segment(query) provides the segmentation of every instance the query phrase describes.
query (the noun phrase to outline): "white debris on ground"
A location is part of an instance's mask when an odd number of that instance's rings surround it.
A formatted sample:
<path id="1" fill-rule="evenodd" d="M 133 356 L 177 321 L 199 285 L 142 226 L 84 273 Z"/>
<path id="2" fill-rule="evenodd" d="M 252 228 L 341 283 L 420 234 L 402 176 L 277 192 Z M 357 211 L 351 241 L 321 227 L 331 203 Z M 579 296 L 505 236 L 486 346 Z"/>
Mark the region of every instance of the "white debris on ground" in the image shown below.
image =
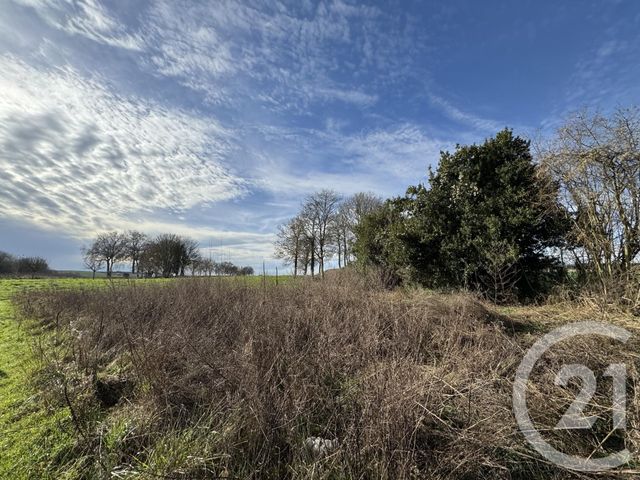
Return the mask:
<path id="1" fill-rule="evenodd" d="M 322 456 L 326 455 L 334 450 L 339 446 L 337 440 L 332 440 L 319 437 L 309 437 L 305 439 L 305 446 L 315 454 L 315 455 Z"/>

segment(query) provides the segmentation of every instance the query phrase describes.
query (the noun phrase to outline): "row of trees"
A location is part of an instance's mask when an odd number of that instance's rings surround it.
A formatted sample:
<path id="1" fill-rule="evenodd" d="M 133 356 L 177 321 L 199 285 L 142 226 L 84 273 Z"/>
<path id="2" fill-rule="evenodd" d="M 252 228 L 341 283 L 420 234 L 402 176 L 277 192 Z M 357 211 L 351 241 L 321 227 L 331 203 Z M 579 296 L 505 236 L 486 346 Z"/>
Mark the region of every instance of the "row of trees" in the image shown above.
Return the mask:
<path id="1" fill-rule="evenodd" d="M 201 256 L 198 242 L 192 239 L 174 234 L 161 234 L 152 238 L 143 233 L 136 231 L 122 232 L 109 232 L 98 235 L 91 246 L 83 248 L 83 257 L 85 266 L 93 272 L 94 279 L 97 271 L 106 268 L 107 276 L 112 276 L 114 265 L 121 263 L 127 263 L 130 267 L 131 274 L 136 274 L 140 276 L 153 277 L 160 276 L 164 277 L 183 276 L 188 272 L 192 275 L 252 275 L 254 270 L 250 267 L 238 267 L 229 262 L 217 263 Z"/>
<path id="2" fill-rule="evenodd" d="M 610 300 L 624 300 L 640 307 L 639 257 L 640 251 L 640 114 L 637 108 L 616 110 L 611 116 L 581 112 L 568 119 L 552 140 L 540 147 L 535 162 L 530 150 L 530 143 L 506 129 L 481 145 L 457 146 L 455 153 L 443 152 L 437 170 L 430 172 L 429 184 L 409 187 L 405 196 L 388 200 L 356 225 L 353 251 L 361 263 L 379 265 L 401 277 L 434 287 L 472 288 L 500 302 L 513 296 L 527 298 L 544 292 L 560 281 L 579 280 L 573 284 L 598 288 Z"/>
<path id="3" fill-rule="evenodd" d="M 355 239 L 355 227 L 363 217 L 379 208 L 382 204 L 382 199 L 372 193 L 359 193 L 347 198 L 342 197 L 334 191 L 325 189 L 310 195 L 305 199 L 298 214 L 288 222 L 279 227 L 275 246 L 276 256 L 292 266 L 294 276 L 299 274 L 324 275 L 327 262 L 333 258 L 337 258 L 338 267 L 347 266 L 353 259 L 353 246 Z"/>
<path id="4" fill-rule="evenodd" d="M 33 277 L 40 274 L 45 274 L 50 271 L 47 260 L 41 257 L 16 257 L 6 252 L 0 251 L 0 275 L 27 275 Z"/>

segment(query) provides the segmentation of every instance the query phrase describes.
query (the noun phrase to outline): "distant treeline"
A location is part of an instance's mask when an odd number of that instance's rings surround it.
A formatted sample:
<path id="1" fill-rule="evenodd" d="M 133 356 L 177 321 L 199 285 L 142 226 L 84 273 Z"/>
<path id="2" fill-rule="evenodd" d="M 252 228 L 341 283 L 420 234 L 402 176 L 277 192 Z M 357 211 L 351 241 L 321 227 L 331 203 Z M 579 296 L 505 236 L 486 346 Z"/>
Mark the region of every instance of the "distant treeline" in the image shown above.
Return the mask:
<path id="1" fill-rule="evenodd" d="M 16 257 L 8 253 L 0 251 L 0 275 L 14 275 L 29 276 L 33 277 L 40 274 L 44 274 L 50 271 L 47 260 L 41 257 Z"/>
<path id="2" fill-rule="evenodd" d="M 145 234 L 137 231 L 119 232 L 114 231 L 98 235 L 91 245 L 82 249 L 85 267 L 93 272 L 93 277 L 100 270 L 105 269 L 108 276 L 112 276 L 114 265 L 121 263 L 127 263 L 130 267 L 131 274 L 147 277 L 162 277 L 183 276 L 187 273 L 193 276 L 198 275 L 251 275 L 255 272 L 251 266 L 239 267 L 230 262 L 216 262 L 201 255 L 198 242 L 190 238 L 172 234 L 162 234 L 152 238 Z"/>

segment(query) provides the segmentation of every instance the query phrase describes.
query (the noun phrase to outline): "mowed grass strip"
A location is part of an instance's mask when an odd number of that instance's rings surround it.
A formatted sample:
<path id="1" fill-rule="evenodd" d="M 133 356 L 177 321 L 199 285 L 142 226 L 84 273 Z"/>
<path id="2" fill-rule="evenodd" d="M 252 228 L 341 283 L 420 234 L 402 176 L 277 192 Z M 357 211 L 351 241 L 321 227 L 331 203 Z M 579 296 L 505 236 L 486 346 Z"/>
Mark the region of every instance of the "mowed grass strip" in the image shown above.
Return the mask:
<path id="1" fill-rule="evenodd" d="M 109 283 L 103 280 L 71 279 L 0 279 L 0 479 L 62 478 L 55 472 L 60 465 L 72 462 L 75 437 L 68 409 L 58 406 L 48 405 L 43 401 L 33 380 L 38 368 L 37 360 L 33 350 L 35 334 L 28 325 L 20 324 L 15 317 L 11 298 L 20 291 L 50 288 L 79 288 L 104 286 Z"/>
<path id="2" fill-rule="evenodd" d="M 68 412 L 63 408 L 50 409 L 41 402 L 31 381 L 31 376 L 36 367 L 29 332 L 15 321 L 11 296 L 22 288 L 40 288 L 48 284 L 49 280 L 0 280 L 0 479 L 46 478 L 52 462 L 58 461 L 63 454 L 73 446 L 74 438 L 69 429 L 68 420 Z"/>

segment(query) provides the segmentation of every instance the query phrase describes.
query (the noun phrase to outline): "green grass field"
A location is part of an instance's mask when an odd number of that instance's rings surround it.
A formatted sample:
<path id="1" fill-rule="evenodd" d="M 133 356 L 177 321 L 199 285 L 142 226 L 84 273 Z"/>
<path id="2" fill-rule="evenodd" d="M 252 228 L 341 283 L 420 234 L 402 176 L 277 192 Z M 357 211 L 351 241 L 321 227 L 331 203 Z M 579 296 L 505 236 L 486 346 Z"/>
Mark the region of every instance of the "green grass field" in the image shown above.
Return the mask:
<path id="1" fill-rule="evenodd" d="M 37 367 L 32 349 L 32 334 L 15 320 L 10 297 L 22 289 L 42 288 L 54 284 L 62 286 L 74 286 L 87 280 L 21 280 L 0 280 L 0 479 L 19 479 L 46 478 L 47 466 L 72 449 L 74 441 L 73 433 L 70 429 L 68 412 L 63 408 L 51 408 L 46 406 L 39 396 L 32 381 L 32 374 Z"/>
<path id="2" fill-rule="evenodd" d="M 66 463 L 65 458 L 72 459 L 75 436 L 68 409 L 58 406 L 46 405 L 33 382 L 33 376 L 38 367 L 37 358 L 33 350 L 36 333 L 27 325 L 20 324 L 15 318 L 11 297 L 20 291 L 47 288 L 78 288 L 108 286 L 107 280 L 74 278 L 70 279 L 0 279 L 0 480 L 61 478 L 47 473 L 54 471 L 57 464 Z M 121 283 L 126 280 L 114 280 Z"/>

